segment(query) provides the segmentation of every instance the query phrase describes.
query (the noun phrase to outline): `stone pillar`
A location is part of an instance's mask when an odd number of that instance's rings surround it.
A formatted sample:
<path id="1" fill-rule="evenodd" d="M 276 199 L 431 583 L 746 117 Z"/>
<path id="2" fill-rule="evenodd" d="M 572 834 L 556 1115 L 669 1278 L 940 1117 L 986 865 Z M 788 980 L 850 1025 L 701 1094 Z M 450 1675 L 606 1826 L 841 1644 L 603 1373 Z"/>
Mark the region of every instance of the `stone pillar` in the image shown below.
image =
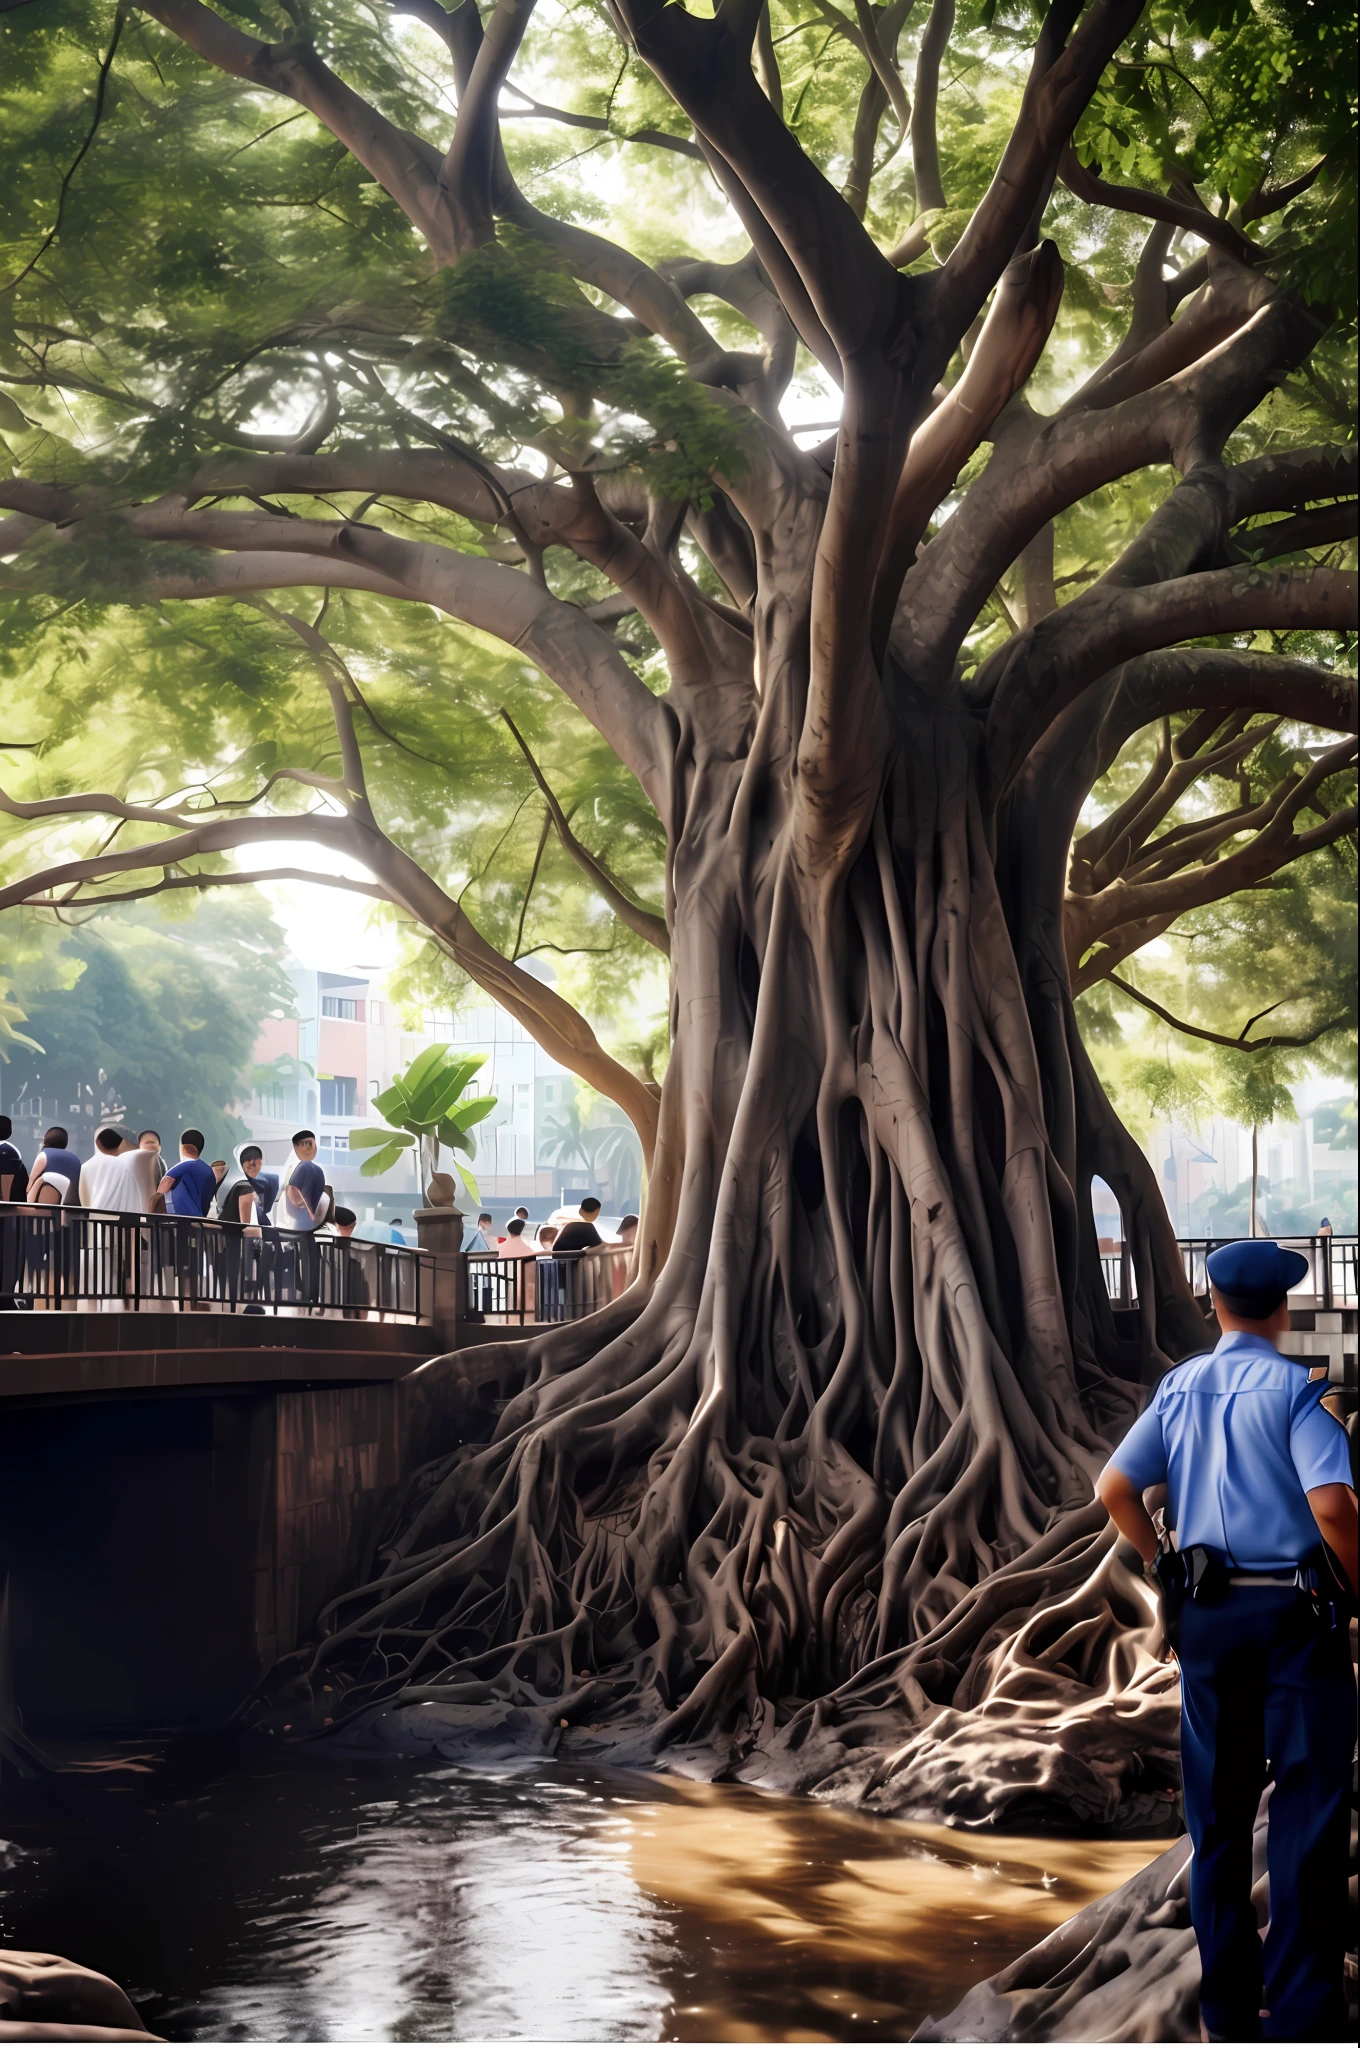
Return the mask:
<path id="1" fill-rule="evenodd" d="M 418 1208 L 415 1213 L 419 1247 L 433 1254 L 433 1315 L 435 1340 L 442 1350 L 449 1351 L 458 1347 L 460 1325 L 467 1317 L 466 1269 L 461 1250 L 466 1220 L 456 1207 Z"/>

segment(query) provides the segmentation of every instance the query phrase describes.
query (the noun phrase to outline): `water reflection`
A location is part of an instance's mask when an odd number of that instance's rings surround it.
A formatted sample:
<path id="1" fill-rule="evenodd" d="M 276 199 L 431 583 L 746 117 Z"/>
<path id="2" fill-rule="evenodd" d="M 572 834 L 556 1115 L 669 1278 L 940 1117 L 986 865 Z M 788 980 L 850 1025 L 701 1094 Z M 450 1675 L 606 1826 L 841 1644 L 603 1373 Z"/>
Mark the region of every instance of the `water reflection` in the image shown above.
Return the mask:
<path id="1" fill-rule="evenodd" d="M 744 1790 L 538 1765 L 499 1775 L 389 1761 L 358 1764 L 324 1759 L 276 1771 L 254 1768 L 194 1789 L 123 1780 L 66 1780 L 58 1797 L 6 1822 L 12 1850 L 0 1859 L 0 1944 L 64 1952 L 122 1980 L 154 2030 L 176 2040 L 897 2040 L 1074 1911 L 1131 1874 L 1165 1845 L 964 1837 L 953 1831 L 895 1825 Z"/>

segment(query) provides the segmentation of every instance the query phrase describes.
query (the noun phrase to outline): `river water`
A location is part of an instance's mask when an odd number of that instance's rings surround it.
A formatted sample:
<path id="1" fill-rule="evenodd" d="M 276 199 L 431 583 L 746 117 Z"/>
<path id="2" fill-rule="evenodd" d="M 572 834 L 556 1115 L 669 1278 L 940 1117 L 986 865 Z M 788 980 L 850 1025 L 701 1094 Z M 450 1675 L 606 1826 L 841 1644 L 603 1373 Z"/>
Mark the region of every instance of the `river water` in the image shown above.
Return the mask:
<path id="1" fill-rule="evenodd" d="M 545 1762 L 494 1771 L 329 1755 L 274 1768 L 262 1763 L 199 1782 L 124 1768 L 69 1777 L 0 1825 L 0 1946 L 61 1953 L 111 1975 L 126 1987 L 149 2029 L 172 2040 L 897 2041 L 1078 1909 L 1133 1874 L 1166 1844 L 987 1837 L 872 1820 L 808 1802 L 631 1773 L 593 1774 Z"/>

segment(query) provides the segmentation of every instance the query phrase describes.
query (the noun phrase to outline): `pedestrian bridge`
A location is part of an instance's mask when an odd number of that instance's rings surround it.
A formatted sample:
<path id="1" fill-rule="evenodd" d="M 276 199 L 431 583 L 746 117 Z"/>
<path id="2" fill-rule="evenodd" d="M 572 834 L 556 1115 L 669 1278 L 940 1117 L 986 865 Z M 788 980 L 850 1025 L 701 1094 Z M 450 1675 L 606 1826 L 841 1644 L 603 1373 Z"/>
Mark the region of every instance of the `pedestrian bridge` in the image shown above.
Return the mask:
<path id="1" fill-rule="evenodd" d="M 512 1261 L 460 1253 L 461 1221 L 448 1212 L 424 1212 L 420 1248 L 245 1233 L 195 1219 L 128 1217 L 0 1204 L 0 1586 L 10 1584 L 10 1662 L 18 1703 L 36 1736 L 208 1727 L 222 1722 L 278 1657 L 304 1640 L 321 1606 L 370 1572 L 402 1479 L 417 1463 L 488 1436 L 501 1406 L 521 1381 L 523 1343 L 547 1325 L 590 1315 L 627 1285 L 629 1254 L 619 1251 Z"/>

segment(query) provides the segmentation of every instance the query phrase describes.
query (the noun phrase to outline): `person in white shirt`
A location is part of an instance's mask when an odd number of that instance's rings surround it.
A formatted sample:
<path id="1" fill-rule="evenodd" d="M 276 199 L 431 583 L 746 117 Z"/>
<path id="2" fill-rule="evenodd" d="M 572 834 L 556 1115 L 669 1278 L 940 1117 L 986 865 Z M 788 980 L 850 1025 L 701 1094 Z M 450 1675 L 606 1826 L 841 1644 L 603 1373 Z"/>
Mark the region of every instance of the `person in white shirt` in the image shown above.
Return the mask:
<path id="1" fill-rule="evenodd" d="M 125 1140 L 117 1130 L 105 1128 L 96 1133 L 96 1152 L 81 1165 L 79 1188 L 81 1206 L 90 1209 L 127 1214 L 148 1214 L 155 1187 L 156 1156 L 139 1148 L 124 1152 L 119 1149 Z"/>

